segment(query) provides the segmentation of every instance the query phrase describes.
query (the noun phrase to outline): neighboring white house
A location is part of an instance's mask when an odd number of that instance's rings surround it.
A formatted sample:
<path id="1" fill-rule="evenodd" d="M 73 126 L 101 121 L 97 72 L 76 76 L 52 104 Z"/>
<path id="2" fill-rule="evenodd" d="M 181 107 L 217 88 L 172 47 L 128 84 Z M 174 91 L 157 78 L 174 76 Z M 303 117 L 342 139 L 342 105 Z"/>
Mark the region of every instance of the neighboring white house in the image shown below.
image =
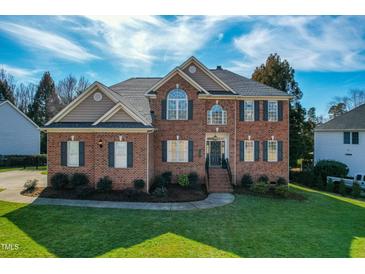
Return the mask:
<path id="1" fill-rule="evenodd" d="M 40 130 L 38 126 L 22 112 L 15 106 L 11 102 L 7 101 L 0 101 L 0 155 L 34 155 L 40 153 Z"/>
<path id="2" fill-rule="evenodd" d="M 316 126 L 314 133 L 314 158 L 315 162 L 322 160 L 336 160 L 345 163 L 349 168 L 349 175 L 353 175 L 359 172 L 365 172 L 365 104 L 364 104 L 356 108 L 323 124 Z"/>

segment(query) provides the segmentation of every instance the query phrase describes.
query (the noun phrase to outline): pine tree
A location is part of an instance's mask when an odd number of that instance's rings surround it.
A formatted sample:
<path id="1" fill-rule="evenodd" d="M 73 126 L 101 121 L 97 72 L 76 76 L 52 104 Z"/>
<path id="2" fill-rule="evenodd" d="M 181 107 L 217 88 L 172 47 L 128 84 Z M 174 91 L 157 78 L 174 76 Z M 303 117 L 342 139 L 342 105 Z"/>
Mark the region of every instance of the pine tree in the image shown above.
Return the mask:
<path id="1" fill-rule="evenodd" d="M 9 74 L 3 69 L 1 69 L 0 72 L 0 100 L 8 100 L 12 103 L 15 104 L 14 92 L 15 86 L 13 78 L 14 77 Z"/>
<path id="2" fill-rule="evenodd" d="M 252 75 L 252 79 L 272 87 L 283 91 L 293 96 L 290 106 L 290 122 L 289 120 L 290 127 L 289 131 L 290 137 L 289 146 L 290 156 L 289 154 L 290 165 L 292 166 L 296 165 L 297 160 L 308 154 L 305 142 L 302 137 L 305 123 L 305 109 L 301 107 L 300 100 L 302 97 L 302 92 L 299 87 L 297 82 L 295 80 L 295 70 L 290 65 L 286 59 L 282 61 L 279 55 L 275 53 L 276 54 L 270 54 L 265 63 L 255 69 Z"/>

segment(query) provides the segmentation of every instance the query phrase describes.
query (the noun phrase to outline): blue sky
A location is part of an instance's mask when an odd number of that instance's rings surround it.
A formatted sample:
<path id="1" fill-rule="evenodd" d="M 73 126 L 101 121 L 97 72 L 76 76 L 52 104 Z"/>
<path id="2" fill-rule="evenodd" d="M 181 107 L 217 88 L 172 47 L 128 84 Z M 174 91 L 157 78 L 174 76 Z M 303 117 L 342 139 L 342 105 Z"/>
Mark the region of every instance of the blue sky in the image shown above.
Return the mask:
<path id="1" fill-rule="evenodd" d="M 162 76 L 191 56 L 195 56 L 209 67 L 213 68 L 219 65 L 250 78 L 255 67 L 263 63 L 269 54 L 276 52 L 283 58 L 287 59 L 296 71 L 296 78 L 304 94 L 302 102 L 306 108 L 314 106 L 319 114 L 326 115 L 328 104 L 334 96 L 344 96 L 351 88 L 365 88 L 365 16 L 198 16 L 147 16 L 141 17 L 117 16 L 0 16 L 0 66 L 15 76 L 18 81 L 37 82 L 44 71 L 49 70 L 56 81 L 63 78 L 70 73 L 76 76 L 83 75 L 91 81 L 97 80 L 108 85 L 136 76 Z"/>

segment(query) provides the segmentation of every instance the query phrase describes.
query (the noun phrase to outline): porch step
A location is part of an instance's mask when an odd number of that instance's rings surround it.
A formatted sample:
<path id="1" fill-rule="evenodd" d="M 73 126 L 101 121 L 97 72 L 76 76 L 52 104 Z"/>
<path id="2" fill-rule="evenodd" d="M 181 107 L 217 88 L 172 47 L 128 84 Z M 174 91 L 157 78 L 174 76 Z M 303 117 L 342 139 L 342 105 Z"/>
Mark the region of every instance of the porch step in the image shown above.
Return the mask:
<path id="1" fill-rule="evenodd" d="M 226 169 L 220 168 L 210 168 L 209 171 L 209 181 L 208 192 L 212 193 L 227 192 L 233 192 L 233 189 L 230 183 L 229 179 L 228 172 Z"/>

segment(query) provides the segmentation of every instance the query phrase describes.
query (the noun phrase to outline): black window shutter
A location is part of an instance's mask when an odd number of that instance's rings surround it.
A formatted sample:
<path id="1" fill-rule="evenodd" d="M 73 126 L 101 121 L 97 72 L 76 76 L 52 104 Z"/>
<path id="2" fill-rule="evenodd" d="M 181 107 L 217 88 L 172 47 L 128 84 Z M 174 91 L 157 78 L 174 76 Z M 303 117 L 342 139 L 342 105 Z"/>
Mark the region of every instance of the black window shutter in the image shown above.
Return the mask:
<path id="1" fill-rule="evenodd" d="M 161 118 L 162 120 L 166 120 L 166 104 L 167 104 L 166 100 L 162 100 L 161 103 Z"/>
<path id="2" fill-rule="evenodd" d="M 108 155 L 109 163 L 109 167 L 114 167 L 114 142 L 109 142 L 108 145 Z"/>
<path id="3" fill-rule="evenodd" d="M 256 120 L 254 121 L 259 121 L 260 117 L 259 118 L 260 114 L 259 116 L 260 110 L 260 101 L 256 101 L 258 100 L 254 101 L 254 108 L 255 112 L 254 116 L 255 115 L 254 119 Z"/>
<path id="4" fill-rule="evenodd" d="M 260 142 L 258 141 L 254 141 L 254 157 L 255 161 L 259 161 Z"/>
<path id="5" fill-rule="evenodd" d="M 269 142 L 265 141 L 263 143 L 263 161 L 267 161 L 268 159 L 268 149 L 267 145 L 268 143 Z"/>
<path id="6" fill-rule="evenodd" d="M 352 132 L 352 144 L 359 144 L 359 132 Z"/>
<path id="7" fill-rule="evenodd" d="M 239 104 L 239 119 L 240 121 L 244 121 L 244 101 L 240 101 Z"/>
<path id="8" fill-rule="evenodd" d="M 127 167 L 133 167 L 133 142 L 128 142 L 127 145 Z"/>
<path id="9" fill-rule="evenodd" d="M 278 121 L 283 121 L 283 101 L 278 101 Z"/>
<path id="10" fill-rule="evenodd" d="M 189 141 L 188 146 L 188 160 L 189 162 L 193 162 L 193 141 Z"/>
<path id="11" fill-rule="evenodd" d="M 244 161 L 244 141 L 240 141 L 240 151 L 239 158 L 240 156 L 240 161 Z"/>
<path id="12" fill-rule="evenodd" d="M 278 141 L 278 161 L 282 161 L 283 159 L 283 141 Z"/>
<path id="13" fill-rule="evenodd" d="M 189 100 L 188 103 L 188 120 L 193 120 L 193 100 Z"/>
<path id="14" fill-rule="evenodd" d="M 350 132 L 344 132 L 344 144 L 350 144 Z"/>
<path id="15" fill-rule="evenodd" d="M 263 119 L 264 121 L 268 121 L 268 101 L 263 101 Z"/>
<path id="16" fill-rule="evenodd" d="M 167 141 L 161 141 L 162 153 L 162 162 L 166 162 L 167 160 Z"/>
<path id="17" fill-rule="evenodd" d="M 83 142 L 79 142 L 79 166 L 85 166 L 85 143 Z"/>
<path id="18" fill-rule="evenodd" d="M 67 166 L 67 142 L 61 142 L 61 166 Z"/>

